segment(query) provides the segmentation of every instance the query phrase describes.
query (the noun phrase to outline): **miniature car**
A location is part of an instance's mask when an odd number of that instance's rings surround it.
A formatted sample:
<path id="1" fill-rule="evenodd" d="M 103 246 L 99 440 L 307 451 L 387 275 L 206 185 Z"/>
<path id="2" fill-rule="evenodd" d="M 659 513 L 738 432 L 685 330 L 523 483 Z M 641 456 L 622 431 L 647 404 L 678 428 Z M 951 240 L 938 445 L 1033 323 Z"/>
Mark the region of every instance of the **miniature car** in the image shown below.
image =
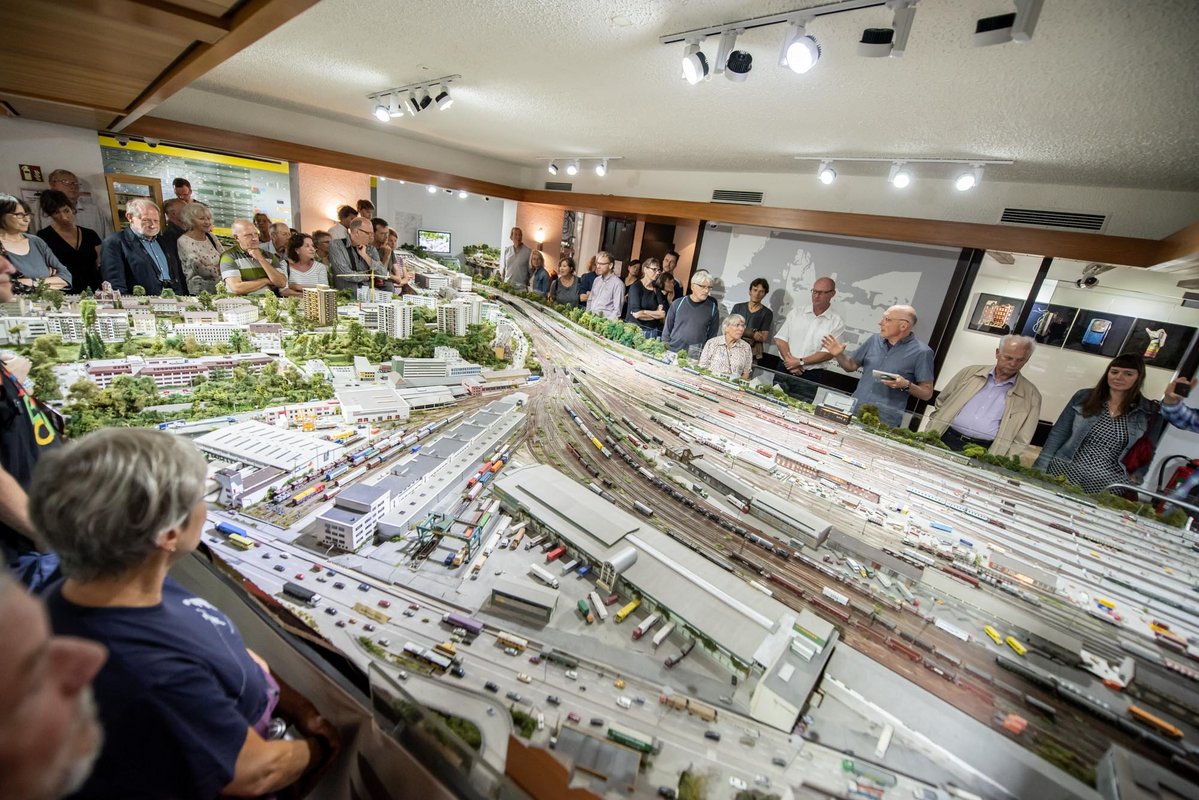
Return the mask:
<path id="1" fill-rule="evenodd" d="M 315 580 L 319 583 L 326 583 L 327 579 L 322 575 L 318 575 Z"/>
<path id="2" fill-rule="evenodd" d="M 375 630 L 375 626 L 371 623 L 366 623 L 363 627 L 367 632 L 371 632 Z"/>
<path id="3" fill-rule="evenodd" d="M 370 587 L 369 584 L 363 583 L 359 583 L 357 588 L 361 591 L 369 591 Z"/>
<path id="4" fill-rule="evenodd" d="M 528 684 L 532 681 L 531 677 L 525 673 L 518 673 L 516 677 L 518 681 Z"/>
<path id="5" fill-rule="evenodd" d="M 568 720 L 575 723 L 578 723 L 582 720 L 579 714 L 575 712 L 570 712 L 567 716 Z"/>
<path id="6" fill-rule="evenodd" d="M 512 647 L 506 647 L 504 650 L 505 654 L 512 656 L 518 655 L 518 651 Z"/>
<path id="7" fill-rule="evenodd" d="M 766 775 L 759 774 L 755 776 L 755 784 L 768 788 L 771 784 L 770 780 Z"/>
<path id="8" fill-rule="evenodd" d="M 278 572 L 284 572 L 285 570 L 285 566 L 281 564 L 277 564 L 274 566 L 274 570 Z"/>
<path id="9" fill-rule="evenodd" d="M 315 573 L 315 572 L 319 572 L 323 569 L 322 568 L 319 564 L 312 564 L 311 571 Z"/>
<path id="10" fill-rule="evenodd" d="M 677 796 L 677 791 L 674 787 L 666 786 L 660 786 L 657 790 L 658 796 L 665 798 L 668 800 L 676 800 Z"/>
<path id="11" fill-rule="evenodd" d="M 736 776 L 729 776 L 729 783 L 735 790 L 744 790 L 748 788 L 748 784 L 742 779 Z"/>
<path id="12" fill-rule="evenodd" d="M 284 559 L 288 559 L 289 557 L 287 553 L 280 553 L 278 558 Z"/>
<path id="13" fill-rule="evenodd" d="M 402 614 L 406 617 L 412 617 L 416 614 L 410 609 L 405 609 Z"/>
<path id="14" fill-rule="evenodd" d="M 333 584 L 334 589 L 343 589 L 345 588 L 345 584 L 340 581 L 338 581 Z"/>
<path id="15" fill-rule="evenodd" d="M 346 620 L 342 619 L 340 619 L 336 621 L 336 625 L 343 628 L 346 627 Z"/>
<path id="16" fill-rule="evenodd" d="M 382 608 L 388 608 L 391 606 L 391 602 L 389 600 L 383 599 L 378 602 L 378 606 Z"/>
<path id="17" fill-rule="evenodd" d="M 540 655 L 534 655 L 529 658 L 529 662 L 532 664 L 537 665 L 541 663 L 541 659 Z"/>
<path id="18" fill-rule="evenodd" d="M 624 696 L 619 696 L 616 701 L 619 706 L 626 709 L 631 708 L 632 703 L 630 699 Z"/>
<path id="19" fill-rule="evenodd" d="M 451 667 L 450 673 L 454 676 L 458 678 L 465 678 L 465 671 L 461 665 L 456 664 Z"/>
<path id="20" fill-rule="evenodd" d="M 561 704 L 561 699 L 556 695 L 547 695 L 546 701 L 548 704 L 557 706 Z"/>
<path id="21" fill-rule="evenodd" d="M 267 552 L 263 552 L 261 556 L 262 559 L 270 559 L 271 557 L 271 553 Z"/>
<path id="22" fill-rule="evenodd" d="M 604 718 L 594 717 L 590 719 L 590 724 L 595 727 L 602 727 L 604 724 Z"/>
<path id="23" fill-rule="evenodd" d="M 567 670 L 565 673 L 565 677 L 570 680 L 577 680 L 578 675 L 576 670 Z"/>
<path id="24" fill-rule="evenodd" d="M 716 741 L 720 741 L 722 735 L 717 731 L 709 730 L 704 732 L 704 737 L 711 740 Z"/>
<path id="25" fill-rule="evenodd" d="M 625 688 L 626 684 L 623 678 L 617 678 L 614 682 L 614 688 L 621 689 Z"/>
<path id="26" fill-rule="evenodd" d="M 492 692 L 498 692 L 499 688 L 497 684 L 493 681 L 489 681 L 485 683 L 485 689 Z"/>
<path id="27" fill-rule="evenodd" d="M 786 767 L 786 760 L 780 756 L 776 756 L 771 759 L 771 763 L 776 766 L 781 767 Z"/>
<path id="28" fill-rule="evenodd" d="M 377 640 L 377 644 L 383 647 L 387 647 L 390 645 L 390 641 L 385 638 L 381 638 Z"/>
<path id="29" fill-rule="evenodd" d="M 408 608 L 414 611 L 418 611 L 420 608 L 419 604 L 415 603 L 409 603 Z"/>
<path id="30" fill-rule="evenodd" d="M 294 577 L 295 577 L 296 580 L 300 580 L 302 581 L 305 577 L 303 573 L 296 573 Z"/>
<path id="31" fill-rule="evenodd" d="M 519 702 L 521 699 L 521 695 L 517 692 L 513 691 L 509 691 L 506 693 L 506 697 L 514 702 Z"/>
<path id="32" fill-rule="evenodd" d="M 333 616 L 337 615 L 338 611 L 335 607 L 329 606 L 325 608 L 325 613 L 328 615 Z"/>

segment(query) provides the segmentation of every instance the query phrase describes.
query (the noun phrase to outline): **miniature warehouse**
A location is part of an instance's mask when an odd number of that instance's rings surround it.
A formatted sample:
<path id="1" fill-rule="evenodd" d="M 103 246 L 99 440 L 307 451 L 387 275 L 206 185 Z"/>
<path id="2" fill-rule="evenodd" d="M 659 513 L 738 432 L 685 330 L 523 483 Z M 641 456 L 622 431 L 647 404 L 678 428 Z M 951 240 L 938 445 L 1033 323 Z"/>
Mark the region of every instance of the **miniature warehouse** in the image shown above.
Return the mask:
<path id="1" fill-rule="evenodd" d="M 37 294 L 10 303 L 0 318 L 0 346 L 30 357 L 32 388 L 65 411 L 73 436 L 104 425 L 150 425 L 193 440 L 209 459 L 212 491 L 205 545 L 245 582 L 357 664 L 393 677 L 414 700 L 472 723 L 480 758 L 521 785 L 509 755 L 530 746 L 550 752 L 596 795 L 671 796 L 699 774 L 712 797 L 775 796 L 1098 798 L 1130 758 L 1178 796 L 1198 796 L 1199 742 L 1199 557 L 1191 533 L 947 451 L 896 441 L 853 421 L 834 421 L 769 389 L 714 379 L 657 352 L 602 338 L 603 326 L 489 286 L 431 260 L 411 258 L 419 291 L 405 296 L 308 288 L 303 299 Z"/>

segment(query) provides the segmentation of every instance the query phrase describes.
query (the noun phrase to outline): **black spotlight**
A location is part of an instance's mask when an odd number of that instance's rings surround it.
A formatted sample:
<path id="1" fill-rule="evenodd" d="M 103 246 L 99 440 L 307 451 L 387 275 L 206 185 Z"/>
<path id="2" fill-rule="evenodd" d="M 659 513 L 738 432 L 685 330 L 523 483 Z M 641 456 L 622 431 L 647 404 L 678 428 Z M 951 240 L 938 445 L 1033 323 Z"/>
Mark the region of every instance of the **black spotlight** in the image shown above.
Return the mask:
<path id="1" fill-rule="evenodd" d="M 729 80 L 737 82 L 744 82 L 752 68 L 753 57 L 749 52 L 740 50 L 735 50 L 730 53 L 726 62 L 725 71 L 725 75 Z"/>
<path id="2" fill-rule="evenodd" d="M 895 30 L 890 28 L 869 28 L 864 30 L 857 49 L 858 55 L 866 57 L 886 57 L 890 55 L 893 45 Z"/>

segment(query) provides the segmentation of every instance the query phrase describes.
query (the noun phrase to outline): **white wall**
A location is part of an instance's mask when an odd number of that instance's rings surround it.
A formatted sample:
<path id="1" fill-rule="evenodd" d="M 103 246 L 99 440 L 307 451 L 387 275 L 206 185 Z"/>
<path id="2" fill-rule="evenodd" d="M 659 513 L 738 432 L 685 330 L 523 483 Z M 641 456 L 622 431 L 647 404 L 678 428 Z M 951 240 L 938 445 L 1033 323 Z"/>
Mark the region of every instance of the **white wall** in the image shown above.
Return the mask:
<path id="1" fill-rule="evenodd" d="M 1129 316 L 1149 318 L 1199 328 L 1199 310 L 1181 307 L 1182 290 L 1176 287 L 1177 277 L 1130 268 L 1118 268 L 1103 274 L 1097 287 L 1086 290 L 1077 289 L 1071 281 L 1079 276 L 1081 266 L 1077 262 L 1055 261 L 1037 301 Z M 980 293 L 1019 298 L 1027 297 L 1040 258 L 1017 257 L 1017 265 L 1006 267 L 987 258 L 974 285 L 961 323 L 937 379 L 937 389 L 941 388 L 964 366 L 993 362 L 999 336 L 968 330 L 969 319 Z M 1041 390 L 1043 400 L 1041 418 L 1047 421 L 1055 420 L 1072 394 L 1079 389 L 1096 384 L 1109 359 L 1103 357 L 1068 349 L 1041 345 L 1022 373 Z M 1173 376 L 1173 370 L 1149 366 L 1143 392 L 1148 398 L 1160 398 Z M 1197 436 L 1194 451 L 1199 456 L 1199 440 Z"/>
<path id="2" fill-rule="evenodd" d="M 1105 234 L 1159 239 L 1199 220 L 1199 193 L 1175 192 L 1107 187 L 1055 185 L 1005 182 L 986 176 L 977 188 L 965 194 L 955 191 L 948 177 L 927 180 L 918 173 L 910 188 L 900 191 L 887 184 L 885 166 L 879 166 L 878 174 L 858 175 L 841 174 L 830 187 L 815 180 L 816 164 L 807 162 L 780 165 L 783 171 L 772 173 L 677 171 L 624 171 L 617 161 L 604 179 L 587 170 L 569 179 L 575 192 L 710 202 L 714 188 L 764 192 L 764 206 L 937 219 L 990 224 L 997 224 L 1005 207 L 1097 213 L 1109 216 Z M 525 169 L 525 186 L 542 188 L 546 177 L 544 169 Z"/>
<path id="3" fill-rule="evenodd" d="M 464 246 L 483 243 L 501 248 L 506 240 L 503 219 L 505 202 L 494 197 L 489 201 L 473 194 L 462 200 L 456 193 L 441 191 L 428 193 L 426 185 L 379 178 L 376 189 L 376 212 L 400 231 L 400 244 L 415 244 L 415 228 L 448 231 L 452 234 L 452 247 L 455 255 L 460 256 Z M 400 222 L 406 218 L 415 223 L 408 231 Z"/>
<path id="4" fill-rule="evenodd" d="M 62 168 L 74 172 L 83 185 L 82 190 L 91 193 L 93 201 L 107 227 L 107 231 L 98 231 L 102 235 L 113 230 L 97 132 L 93 130 L 0 116 L 0 191 L 19 195 L 22 188 L 47 189 L 49 184 L 19 181 L 18 163 L 41 166 L 44 179 L 55 169 Z"/>

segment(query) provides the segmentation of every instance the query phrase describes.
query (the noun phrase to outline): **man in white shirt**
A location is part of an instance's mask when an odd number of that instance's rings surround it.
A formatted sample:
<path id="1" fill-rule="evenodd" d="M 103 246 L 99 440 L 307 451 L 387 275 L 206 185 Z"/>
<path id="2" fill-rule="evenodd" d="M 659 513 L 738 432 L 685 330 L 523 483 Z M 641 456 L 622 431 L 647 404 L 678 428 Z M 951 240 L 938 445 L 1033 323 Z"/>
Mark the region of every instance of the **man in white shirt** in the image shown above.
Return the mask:
<path id="1" fill-rule="evenodd" d="M 613 273 L 614 260 L 608 252 L 602 251 L 597 254 L 595 265 L 595 277 L 587 303 L 587 311 L 594 316 L 601 316 L 611 320 L 620 318 L 625 288 L 622 280 Z"/>
<path id="2" fill-rule="evenodd" d="M 810 402 L 815 396 L 817 385 L 822 382 L 824 371 L 819 365 L 834 358 L 824 348 L 820 341 L 829 335 L 839 339 L 845 328 L 843 320 L 830 307 L 836 292 L 836 284 L 827 276 L 816 279 L 811 290 L 811 308 L 795 308 L 788 316 L 774 340 L 785 370 L 804 380 L 800 381 L 783 380 L 779 382 L 788 393 Z"/>
<path id="3" fill-rule="evenodd" d="M 48 176 L 48 188 L 63 192 L 71 203 L 75 211 L 76 222 L 78 226 L 93 229 L 102 239 L 114 229 L 100 213 L 95 205 L 91 194 L 82 191 L 82 185 L 76 174 L 64 169 L 55 169 Z M 50 224 L 49 220 L 41 217 L 39 204 L 33 203 L 36 219 L 31 223 L 29 231 L 33 233 Z"/>
<path id="4" fill-rule="evenodd" d="M 330 228 L 328 232 L 329 236 L 335 240 L 348 238 L 348 223 L 358 216 L 357 210 L 354 206 L 344 205 L 338 209 L 338 215 L 339 223 Z"/>
<path id="5" fill-rule="evenodd" d="M 530 248 L 523 244 L 523 231 L 518 227 L 513 227 L 510 234 L 511 245 L 504 248 L 501 265 L 501 279 L 506 283 L 522 291 L 527 290 L 529 281 L 529 261 L 531 254 Z"/>

